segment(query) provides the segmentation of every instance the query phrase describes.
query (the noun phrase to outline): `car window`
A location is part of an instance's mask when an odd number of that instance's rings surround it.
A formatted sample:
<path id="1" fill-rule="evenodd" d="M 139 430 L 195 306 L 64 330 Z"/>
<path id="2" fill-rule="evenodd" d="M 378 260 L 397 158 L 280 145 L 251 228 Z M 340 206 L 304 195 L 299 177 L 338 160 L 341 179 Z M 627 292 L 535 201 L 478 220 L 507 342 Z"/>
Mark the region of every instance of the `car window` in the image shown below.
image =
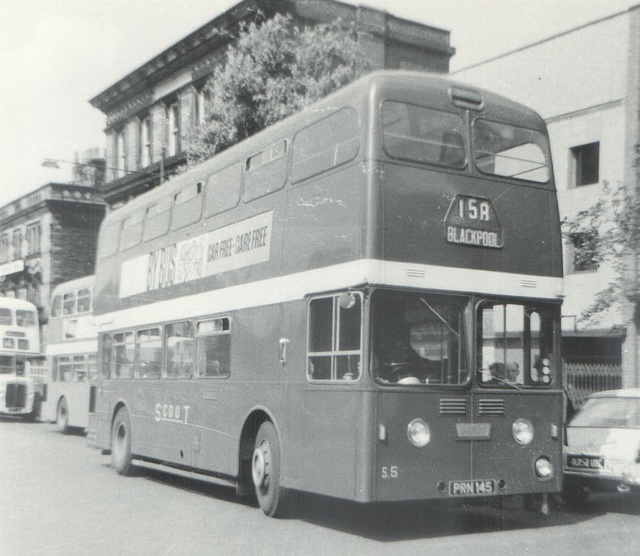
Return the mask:
<path id="1" fill-rule="evenodd" d="M 640 428 L 640 399 L 630 398 L 615 398 L 592 398 L 588 400 L 583 407 L 576 415 L 569 425 L 574 427 L 594 427 L 617 428 Z"/>

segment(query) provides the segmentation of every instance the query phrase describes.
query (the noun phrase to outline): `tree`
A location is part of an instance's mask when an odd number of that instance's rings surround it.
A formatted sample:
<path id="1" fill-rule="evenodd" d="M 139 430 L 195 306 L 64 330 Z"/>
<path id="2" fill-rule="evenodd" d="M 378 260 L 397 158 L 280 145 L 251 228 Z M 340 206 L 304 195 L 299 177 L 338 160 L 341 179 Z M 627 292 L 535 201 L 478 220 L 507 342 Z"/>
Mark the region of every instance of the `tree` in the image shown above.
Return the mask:
<path id="1" fill-rule="evenodd" d="M 595 324 L 611 310 L 626 301 L 637 305 L 640 300 L 640 285 L 638 281 L 638 257 L 640 253 L 640 196 L 630 194 L 624 186 L 613 187 L 605 182 L 601 197 L 593 206 L 577 214 L 574 219 L 568 219 L 563 222 L 565 236 L 574 244 L 574 264 L 580 265 L 608 263 L 612 266 L 614 277 L 607 287 L 599 292 L 592 303 L 581 314 L 580 321 L 585 324 Z"/>
<path id="2" fill-rule="evenodd" d="M 246 138 L 340 88 L 371 69 L 370 64 L 359 44 L 355 25 L 346 25 L 340 20 L 308 27 L 299 27 L 291 16 L 278 14 L 271 18 L 245 24 L 229 47 L 224 64 L 208 81 L 205 88 L 204 122 L 188 136 L 186 150 L 190 164 L 197 163 Z"/>

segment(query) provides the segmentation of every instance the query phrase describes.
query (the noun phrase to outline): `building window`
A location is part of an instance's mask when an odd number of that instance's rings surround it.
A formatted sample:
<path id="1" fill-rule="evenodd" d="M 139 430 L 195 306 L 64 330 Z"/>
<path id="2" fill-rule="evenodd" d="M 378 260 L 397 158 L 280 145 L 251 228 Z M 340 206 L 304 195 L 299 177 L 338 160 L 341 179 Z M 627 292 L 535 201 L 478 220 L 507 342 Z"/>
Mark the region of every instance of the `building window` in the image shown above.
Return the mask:
<path id="1" fill-rule="evenodd" d="M 168 156 L 174 156 L 180 152 L 180 119 L 179 106 L 178 101 L 168 106 L 167 111 L 167 128 Z"/>
<path id="2" fill-rule="evenodd" d="M 598 252 L 598 237 L 596 232 L 591 233 L 582 232 L 578 233 L 574 233 L 569 236 L 570 266 L 573 272 L 580 272 L 597 270 L 599 261 Z"/>
<path id="3" fill-rule="evenodd" d="M 152 162 L 152 120 L 150 116 L 145 116 L 140 122 L 140 131 L 139 135 L 140 139 L 140 164 L 142 168 L 149 166 Z"/>
<path id="4" fill-rule="evenodd" d="M 18 260 L 22 258 L 22 230 L 18 229 L 13 232 L 12 244 L 13 254 L 12 260 Z"/>
<path id="5" fill-rule="evenodd" d="M 40 223 L 36 223 L 28 226 L 26 230 L 26 250 L 27 248 L 26 256 L 30 255 L 39 254 L 41 251 L 41 228 Z"/>
<path id="6" fill-rule="evenodd" d="M 195 115 L 194 120 L 196 127 L 200 126 L 205 123 L 206 111 L 206 105 L 211 102 L 211 95 L 210 90 L 204 87 L 196 91 Z"/>
<path id="7" fill-rule="evenodd" d="M 8 234 L 3 234 L 5 235 L 0 236 L 0 265 L 9 261 L 10 251 L 10 240 Z"/>
<path id="8" fill-rule="evenodd" d="M 599 182 L 599 142 L 596 142 L 588 144 L 582 145 L 571 148 L 572 164 L 574 179 L 574 186 L 580 186 L 594 184 Z"/>
<path id="9" fill-rule="evenodd" d="M 122 177 L 125 173 L 126 169 L 126 148 L 125 133 L 124 129 L 123 129 L 116 132 L 115 139 L 115 179 Z"/>

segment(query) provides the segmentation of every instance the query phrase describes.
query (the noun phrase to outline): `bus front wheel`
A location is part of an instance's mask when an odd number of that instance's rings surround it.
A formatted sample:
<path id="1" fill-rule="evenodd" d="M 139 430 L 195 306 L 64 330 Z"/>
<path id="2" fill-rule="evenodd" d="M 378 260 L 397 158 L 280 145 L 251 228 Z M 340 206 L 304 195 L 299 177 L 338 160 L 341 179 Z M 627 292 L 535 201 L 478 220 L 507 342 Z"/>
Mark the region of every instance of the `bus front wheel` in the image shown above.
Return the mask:
<path id="1" fill-rule="evenodd" d="M 274 517 L 283 516 L 284 498 L 284 490 L 280 484 L 280 449 L 277 434 L 272 422 L 266 421 L 260 427 L 257 434 L 251 465 L 252 475 L 255 491 L 260 507 L 266 515 Z"/>
<path id="2" fill-rule="evenodd" d="M 63 396 L 60 400 L 57 407 L 56 422 L 58 431 L 62 434 L 67 434 L 69 431 L 69 420 L 68 405 L 66 400 Z"/>
<path id="3" fill-rule="evenodd" d="M 132 463 L 131 442 L 131 422 L 128 410 L 123 407 L 117 413 L 113 423 L 111 441 L 112 465 L 119 474 L 125 476 L 132 475 L 133 469 Z"/>

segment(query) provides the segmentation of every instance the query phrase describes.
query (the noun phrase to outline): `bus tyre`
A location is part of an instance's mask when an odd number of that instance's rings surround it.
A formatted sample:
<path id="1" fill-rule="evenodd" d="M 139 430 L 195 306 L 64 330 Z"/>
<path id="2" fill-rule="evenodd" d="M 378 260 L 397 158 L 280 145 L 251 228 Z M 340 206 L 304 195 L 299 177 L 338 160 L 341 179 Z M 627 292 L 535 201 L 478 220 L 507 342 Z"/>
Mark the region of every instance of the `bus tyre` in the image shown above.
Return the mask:
<path id="1" fill-rule="evenodd" d="M 56 422 L 58 431 L 62 434 L 68 434 L 69 430 L 69 422 L 68 405 L 66 400 L 63 396 L 59 401 L 57 408 L 56 418 Z"/>
<path id="2" fill-rule="evenodd" d="M 257 499 L 261 508 L 266 515 L 273 517 L 281 517 L 284 512 L 284 503 L 285 493 L 280 484 L 280 448 L 275 428 L 271 422 L 266 421 L 259 428 L 255 443 L 251 466 L 253 482 Z"/>
<path id="3" fill-rule="evenodd" d="M 131 446 L 131 422 L 128 410 L 124 407 L 119 409 L 114 420 L 112 430 L 111 441 L 112 465 L 119 474 L 125 476 L 129 476 L 133 474 Z"/>

